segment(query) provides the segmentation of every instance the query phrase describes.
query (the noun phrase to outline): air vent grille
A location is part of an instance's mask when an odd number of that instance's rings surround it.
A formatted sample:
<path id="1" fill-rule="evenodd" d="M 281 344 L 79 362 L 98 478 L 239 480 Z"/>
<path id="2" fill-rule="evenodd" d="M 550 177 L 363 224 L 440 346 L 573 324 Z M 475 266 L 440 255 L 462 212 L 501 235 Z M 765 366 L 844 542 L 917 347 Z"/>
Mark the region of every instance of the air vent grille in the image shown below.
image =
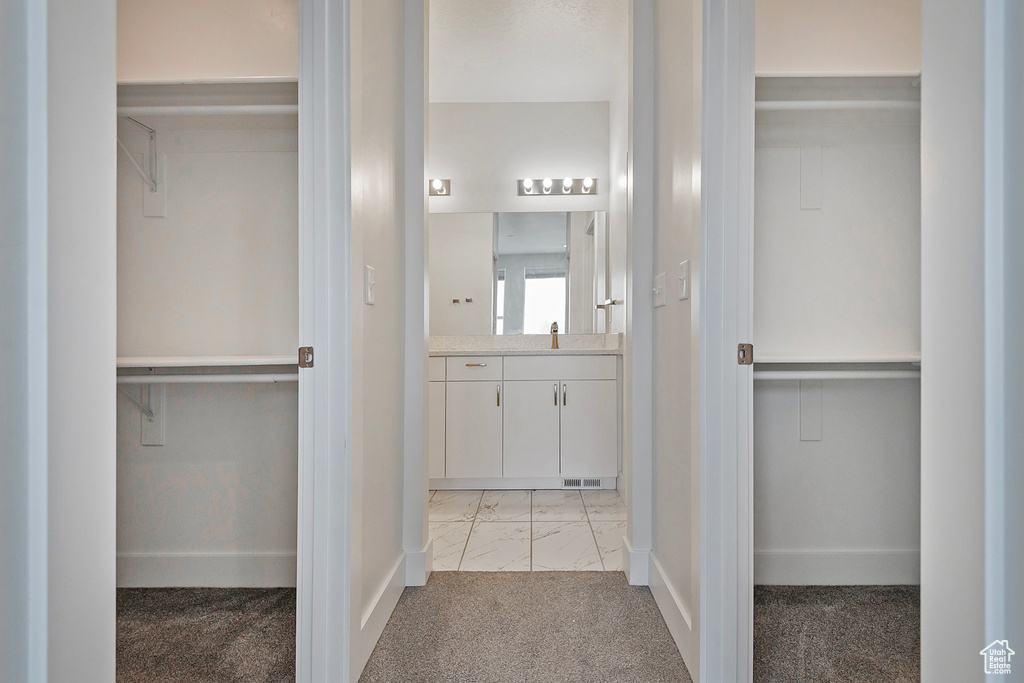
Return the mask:
<path id="1" fill-rule="evenodd" d="M 563 478 L 563 488 L 601 488 L 602 484 L 602 480 L 599 478 Z"/>

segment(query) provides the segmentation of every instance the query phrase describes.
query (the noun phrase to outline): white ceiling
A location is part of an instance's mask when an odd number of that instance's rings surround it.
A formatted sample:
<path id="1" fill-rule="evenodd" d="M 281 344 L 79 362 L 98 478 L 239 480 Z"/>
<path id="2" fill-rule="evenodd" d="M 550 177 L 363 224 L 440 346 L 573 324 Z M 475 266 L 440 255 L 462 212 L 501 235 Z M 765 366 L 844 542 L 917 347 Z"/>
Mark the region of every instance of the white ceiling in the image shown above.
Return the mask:
<path id="1" fill-rule="evenodd" d="M 555 102 L 612 100 L 622 96 L 627 86 L 628 52 L 628 0 L 431 0 L 429 19 L 429 93 L 431 102 Z"/>

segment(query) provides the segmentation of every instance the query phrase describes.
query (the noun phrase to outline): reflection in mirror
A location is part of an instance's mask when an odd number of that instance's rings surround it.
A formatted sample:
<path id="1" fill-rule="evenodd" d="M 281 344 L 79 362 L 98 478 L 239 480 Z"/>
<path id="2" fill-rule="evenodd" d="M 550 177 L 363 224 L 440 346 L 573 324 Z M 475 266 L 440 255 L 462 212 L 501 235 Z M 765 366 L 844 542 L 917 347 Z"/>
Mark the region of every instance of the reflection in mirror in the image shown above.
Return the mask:
<path id="1" fill-rule="evenodd" d="M 430 335 L 522 334 L 548 334 L 554 322 L 560 331 L 573 334 L 604 333 L 605 316 L 597 314 L 594 304 L 605 299 L 607 239 L 605 212 L 515 212 L 511 213 L 429 214 Z"/>

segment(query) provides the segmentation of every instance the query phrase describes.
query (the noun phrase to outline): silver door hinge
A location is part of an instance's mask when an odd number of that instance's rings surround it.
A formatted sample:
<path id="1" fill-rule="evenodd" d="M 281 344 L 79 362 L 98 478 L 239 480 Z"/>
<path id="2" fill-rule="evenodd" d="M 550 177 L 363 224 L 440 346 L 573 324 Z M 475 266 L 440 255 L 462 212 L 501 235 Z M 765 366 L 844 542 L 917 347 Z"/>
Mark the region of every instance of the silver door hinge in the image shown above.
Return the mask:
<path id="1" fill-rule="evenodd" d="M 310 346 L 308 347 L 300 347 L 298 351 L 298 366 L 301 368 L 312 368 L 314 365 L 314 348 Z"/>
<path id="2" fill-rule="evenodd" d="M 738 365 L 753 365 L 754 361 L 754 348 L 752 344 L 744 344 L 742 343 L 738 345 Z"/>

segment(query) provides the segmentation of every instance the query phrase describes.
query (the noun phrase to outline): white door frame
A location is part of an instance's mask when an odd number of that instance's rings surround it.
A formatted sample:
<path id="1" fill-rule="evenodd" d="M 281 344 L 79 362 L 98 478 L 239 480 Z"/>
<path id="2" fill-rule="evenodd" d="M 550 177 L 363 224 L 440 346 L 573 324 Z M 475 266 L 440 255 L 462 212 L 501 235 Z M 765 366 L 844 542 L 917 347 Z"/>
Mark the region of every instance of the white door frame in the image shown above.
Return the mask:
<path id="1" fill-rule="evenodd" d="M 700 668 L 702 681 L 751 681 L 753 660 L 752 425 L 753 367 L 737 365 L 737 344 L 753 342 L 752 268 L 753 246 L 754 78 L 754 0 L 703 0 L 702 164 L 700 354 L 700 433 L 701 583 Z"/>
<path id="2" fill-rule="evenodd" d="M 314 368 L 299 370 L 299 454 L 296 682 L 347 681 L 351 646 L 351 471 L 351 173 L 349 0 L 301 0 L 299 23 L 299 258 L 300 272 L 299 344 L 315 348 Z"/>

